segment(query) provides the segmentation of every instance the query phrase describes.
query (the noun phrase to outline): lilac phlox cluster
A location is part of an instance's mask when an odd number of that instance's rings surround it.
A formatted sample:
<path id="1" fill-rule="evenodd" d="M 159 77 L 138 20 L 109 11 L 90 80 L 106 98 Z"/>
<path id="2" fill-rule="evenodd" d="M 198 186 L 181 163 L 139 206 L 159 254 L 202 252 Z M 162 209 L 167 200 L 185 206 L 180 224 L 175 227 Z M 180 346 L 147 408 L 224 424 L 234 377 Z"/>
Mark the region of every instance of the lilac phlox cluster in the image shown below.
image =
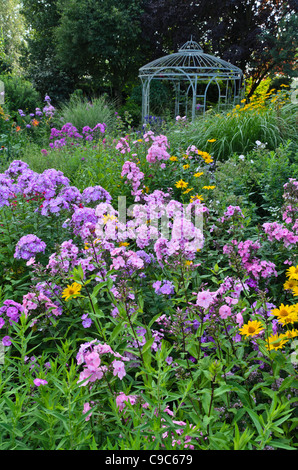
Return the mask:
<path id="1" fill-rule="evenodd" d="M 150 141 L 154 142 L 155 138 L 154 133 L 153 131 L 149 131 L 145 133 L 144 132 L 143 139 L 146 142 L 150 142 Z"/>
<path id="2" fill-rule="evenodd" d="M 43 173 L 39 174 L 32 174 L 30 179 L 30 174 L 26 175 L 26 185 L 23 189 L 24 194 L 28 195 L 32 194 L 36 195 L 37 194 L 43 195 L 45 199 L 50 199 L 56 196 L 58 191 L 65 186 L 69 186 L 69 179 L 64 176 L 63 172 L 58 170 L 52 169 L 46 169 Z"/>
<path id="3" fill-rule="evenodd" d="M 224 253 L 231 257 L 235 249 L 236 249 L 241 261 L 242 267 L 247 273 L 255 279 L 258 280 L 262 277 L 263 278 L 268 278 L 272 276 L 277 277 L 277 273 L 275 263 L 264 260 L 261 260 L 255 256 L 261 247 L 259 240 L 255 242 L 249 239 L 244 242 L 237 242 L 236 240 L 232 240 L 232 245 L 226 245 L 222 248 Z"/>
<path id="4" fill-rule="evenodd" d="M 83 314 L 81 318 L 83 320 L 82 322 L 82 326 L 85 328 L 89 328 L 92 324 L 93 323 L 91 318 L 90 318 L 88 314 Z"/>
<path id="5" fill-rule="evenodd" d="M 14 257 L 20 259 L 28 260 L 35 257 L 39 253 L 45 253 L 46 244 L 34 234 L 29 234 L 22 237 L 17 243 L 15 250 Z"/>
<path id="6" fill-rule="evenodd" d="M 89 207 L 85 207 L 81 208 L 79 207 L 75 209 L 69 222 L 72 228 L 75 235 L 82 236 L 82 238 L 85 238 L 84 233 L 84 229 L 86 228 L 86 224 L 88 224 L 88 234 L 90 234 L 90 231 L 94 231 L 97 223 L 98 219 L 95 212 L 95 209 Z M 68 223 L 64 223 L 63 226 L 65 227 Z"/>
<path id="7" fill-rule="evenodd" d="M 121 177 L 122 177 L 126 176 L 127 180 L 126 183 L 130 183 L 132 187 L 132 191 L 131 194 L 135 196 L 135 201 L 139 201 L 142 193 L 142 190 L 139 189 L 141 182 L 141 181 L 144 177 L 144 173 L 140 171 L 139 167 L 135 163 L 130 161 L 126 161 L 123 166 L 122 168 Z"/>
<path id="8" fill-rule="evenodd" d="M 296 204 L 298 203 L 298 181 L 294 178 L 289 178 L 288 182 L 284 184 L 284 192 L 283 197 L 287 203 Z"/>
<path id="9" fill-rule="evenodd" d="M 235 218 L 239 219 L 244 218 L 244 216 L 240 207 L 238 206 L 234 206 L 230 205 L 226 210 L 221 218 L 218 219 L 219 222 L 223 223 L 226 221 L 230 220 L 232 218 L 236 219 Z"/>
<path id="10" fill-rule="evenodd" d="M 166 280 L 160 281 L 158 280 L 153 283 L 152 286 L 154 289 L 156 294 L 159 295 L 164 295 L 171 296 L 173 293 L 174 295 L 175 289 L 174 284 L 170 281 Z"/>
<path id="11" fill-rule="evenodd" d="M 292 205 L 288 205 L 284 207 L 282 216 L 282 220 L 287 224 L 293 224 L 294 222 L 294 226 L 292 228 L 293 230 L 298 231 L 298 227 L 297 223 L 298 217 L 298 207 L 296 207 Z"/>
<path id="12" fill-rule="evenodd" d="M 144 268 L 144 262 L 142 258 L 135 252 L 131 250 L 127 250 L 125 246 L 121 246 L 111 250 L 110 254 L 112 258 L 112 263 L 109 269 L 122 270 L 127 270 L 130 274 L 135 271 Z"/>
<path id="13" fill-rule="evenodd" d="M 49 95 L 46 95 L 44 100 L 46 103 L 46 104 L 43 109 L 43 113 L 44 113 L 46 117 L 53 117 L 54 114 L 56 110 L 54 106 L 52 105 L 51 104 L 51 99 Z"/>
<path id="14" fill-rule="evenodd" d="M 78 132 L 78 129 L 71 123 L 67 123 L 62 126 L 61 130 L 54 128 L 51 129 L 50 138 L 50 140 L 57 139 L 52 142 L 49 145 L 52 149 L 57 148 L 55 149 L 60 148 L 66 146 L 69 141 L 73 141 L 70 143 L 74 143 L 73 140 L 77 143 L 79 139 L 83 139 L 84 136 Z"/>
<path id="15" fill-rule="evenodd" d="M 271 223 L 265 223 L 262 225 L 264 229 L 264 231 L 267 235 L 268 236 L 268 240 L 272 242 L 275 241 L 282 241 L 285 247 L 288 248 L 298 243 L 298 235 L 297 235 L 288 229 L 282 224 L 279 224 L 278 222 L 275 222 Z"/>
<path id="16" fill-rule="evenodd" d="M 59 193 L 58 196 L 63 198 L 67 203 L 74 204 L 76 205 L 81 203 L 82 201 L 82 195 L 78 188 L 74 186 L 64 186 Z"/>
<path id="17" fill-rule="evenodd" d="M 116 150 L 119 150 L 121 154 L 125 154 L 130 152 L 131 150 L 129 143 L 125 137 L 121 137 L 123 138 L 120 138 L 116 145 Z"/>
<path id="18" fill-rule="evenodd" d="M 47 317 L 51 317 L 53 315 L 57 317 L 62 314 L 62 307 L 56 303 L 55 303 L 47 296 L 42 292 L 37 293 L 33 292 L 30 292 L 23 296 L 23 300 L 22 305 L 26 316 L 30 315 L 35 311 L 39 312 L 41 308 L 44 313 L 46 313 Z M 38 321 L 35 318 L 30 325 L 32 326 Z"/>
<path id="19" fill-rule="evenodd" d="M 169 146 L 166 136 L 162 135 L 160 135 L 155 137 L 151 146 L 148 150 L 148 152 L 146 156 L 146 160 L 150 163 L 155 163 L 159 161 L 165 161 L 169 159 L 170 157 L 169 152 L 168 154 L 167 149 Z"/>
<path id="20" fill-rule="evenodd" d="M 13 178 L 21 174 L 26 170 L 29 169 L 29 165 L 27 163 L 20 160 L 15 160 L 11 162 L 7 170 L 3 173 L 9 177 Z"/>
<path id="21" fill-rule="evenodd" d="M 93 187 L 88 187 L 84 189 L 82 195 L 82 199 L 85 203 L 89 203 L 98 201 L 102 201 L 110 203 L 112 199 L 111 195 L 105 189 L 98 185 Z"/>
<path id="22" fill-rule="evenodd" d="M 10 199 L 12 199 L 15 195 L 14 191 L 15 187 L 11 179 L 6 176 L 7 175 L 1 174 L 0 175 L 0 207 L 9 206 L 10 204 Z"/>
<path id="23" fill-rule="evenodd" d="M 93 341 L 84 343 L 80 347 L 76 357 L 78 365 L 83 365 L 83 370 L 80 374 L 78 382 L 80 386 L 85 386 L 90 382 L 92 383 L 103 378 L 107 374 L 111 372 L 113 376 L 117 376 L 121 381 L 126 374 L 125 363 L 129 359 L 122 356 L 118 353 L 113 351 L 111 347 L 105 343 L 103 344 L 94 339 Z"/>
<path id="24" fill-rule="evenodd" d="M 130 338 L 132 339 L 128 341 L 128 347 L 129 349 L 134 348 L 136 349 L 145 345 L 147 341 L 146 336 L 147 332 L 146 328 L 141 327 L 137 327 L 136 330 L 136 337 L 138 338 Z M 152 329 L 151 331 L 152 337 L 154 340 L 151 346 L 151 350 L 155 352 L 161 348 L 161 342 L 164 336 L 164 334 L 160 331 Z M 130 358 L 133 359 L 132 355 Z M 137 359 L 136 356 L 135 359 Z"/>
<path id="25" fill-rule="evenodd" d="M 58 253 L 52 253 L 49 258 L 49 261 L 46 268 L 49 269 L 51 274 L 54 275 L 60 272 L 67 272 L 75 267 L 78 263 L 78 258 L 79 250 L 77 246 L 73 243 L 72 239 L 65 241 L 60 245 L 60 249 Z"/>
<path id="26" fill-rule="evenodd" d="M 41 210 L 41 215 L 45 216 L 49 216 L 51 214 L 55 214 L 57 217 L 61 211 L 64 210 L 69 210 L 70 206 L 68 202 L 62 197 L 60 196 L 55 197 L 57 198 L 53 198 L 45 200 L 42 205 Z"/>
<path id="27" fill-rule="evenodd" d="M 136 403 L 137 397 L 136 395 L 127 395 L 123 392 L 119 392 L 121 393 L 116 397 L 116 404 L 120 412 L 121 411 L 125 408 L 125 403 L 128 402 L 132 405 L 133 405 Z"/>
<path id="28" fill-rule="evenodd" d="M 95 229 L 95 233 L 97 238 L 107 240 L 105 241 L 111 240 L 116 241 L 118 237 L 117 232 L 119 224 L 118 219 L 118 212 L 113 208 L 111 204 L 105 202 L 101 202 L 96 206 L 95 211 L 96 220 Z"/>
<path id="29" fill-rule="evenodd" d="M 24 308 L 21 304 L 9 299 L 8 299 L 3 302 L 3 306 L 0 309 L 0 329 L 5 326 L 5 321 L 4 316 L 6 316 L 10 325 L 12 325 L 12 322 L 18 322 L 21 314 L 24 312 Z"/>

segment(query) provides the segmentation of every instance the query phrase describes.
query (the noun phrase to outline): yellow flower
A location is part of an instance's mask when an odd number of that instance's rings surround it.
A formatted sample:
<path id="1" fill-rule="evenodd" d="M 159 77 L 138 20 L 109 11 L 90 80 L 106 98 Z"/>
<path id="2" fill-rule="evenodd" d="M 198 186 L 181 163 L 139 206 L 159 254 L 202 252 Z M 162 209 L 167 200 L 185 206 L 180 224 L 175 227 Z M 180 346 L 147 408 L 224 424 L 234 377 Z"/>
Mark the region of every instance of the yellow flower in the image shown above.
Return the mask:
<path id="1" fill-rule="evenodd" d="M 192 196 L 191 195 L 190 202 L 195 202 L 193 201 L 198 200 L 203 201 L 204 199 L 202 195 L 198 195 L 198 194 L 194 196 Z"/>
<path id="2" fill-rule="evenodd" d="M 171 161 L 178 161 L 178 158 L 176 156 L 172 156 L 168 159 Z"/>
<path id="3" fill-rule="evenodd" d="M 284 284 L 284 290 L 292 290 L 294 287 L 298 285 L 298 281 L 294 280 L 287 280 Z"/>
<path id="4" fill-rule="evenodd" d="M 191 166 L 189 164 L 185 164 L 184 166 L 183 164 L 183 169 L 187 169 Z"/>
<path id="5" fill-rule="evenodd" d="M 120 242 L 119 245 L 119 247 L 124 246 L 129 246 L 129 243 L 127 242 Z"/>
<path id="6" fill-rule="evenodd" d="M 274 335 L 272 334 L 268 339 L 268 344 L 266 344 L 266 347 L 269 351 L 274 350 L 281 349 L 288 340 L 289 339 L 285 338 L 285 335 L 280 335 L 276 334 Z"/>
<path id="7" fill-rule="evenodd" d="M 286 272 L 286 276 L 289 277 L 290 280 L 298 280 L 298 264 L 296 267 L 294 266 L 289 267 Z"/>
<path id="8" fill-rule="evenodd" d="M 298 336 L 298 331 L 297 329 L 293 329 L 291 330 L 287 330 L 285 334 L 281 335 L 284 337 L 290 339 L 294 338 Z"/>
<path id="9" fill-rule="evenodd" d="M 287 317 L 292 311 L 293 313 L 293 306 L 287 305 L 285 305 L 282 303 L 279 308 L 276 308 L 272 309 L 270 313 L 275 316 L 283 318 Z"/>
<path id="10" fill-rule="evenodd" d="M 248 321 L 248 323 L 243 325 L 242 328 L 239 329 L 240 334 L 242 335 L 246 335 L 246 337 L 258 335 L 264 329 L 263 325 L 260 321 L 256 320 L 252 320 L 254 321 Z"/>
<path id="11" fill-rule="evenodd" d="M 209 139 L 208 142 L 212 143 L 216 141 L 216 139 Z"/>
<path id="12" fill-rule="evenodd" d="M 109 220 L 115 220 L 118 218 L 112 215 L 109 214 L 107 215 L 102 216 L 104 217 L 104 223 L 105 225 L 108 221 Z"/>
<path id="13" fill-rule="evenodd" d="M 75 282 L 73 284 L 66 286 L 68 287 L 64 289 L 62 293 L 62 299 L 64 296 L 66 302 L 67 301 L 68 301 L 70 297 L 75 298 L 79 295 L 82 287 L 81 285 Z"/>
<path id="14" fill-rule="evenodd" d="M 278 308 L 272 310 L 271 313 L 272 314 L 277 317 L 279 323 L 283 324 L 283 325 L 291 323 L 293 323 L 298 320 L 298 314 L 295 310 L 295 306 L 292 306 L 281 304 L 282 305 Z"/>
<path id="15" fill-rule="evenodd" d="M 203 186 L 202 190 L 203 189 L 212 190 L 216 187 L 214 186 Z"/>
<path id="16" fill-rule="evenodd" d="M 189 266 L 193 264 L 193 261 L 187 260 L 185 262 L 186 267 L 187 266 Z"/>
<path id="17" fill-rule="evenodd" d="M 183 194 L 187 194 L 195 188 L 187 188 L 183 193 Z"/>
<path id="18" fill-rule="evenodd" d="M 196 178 L 201 176 L 205 173 L 202 172 L 198 172 L 194 174 L 194 178 L 195 176 Z"/>
<path id="19" fill-rule="evenodd" d="M 188 184 L 186 181 L 185 183 L 182 179 L 180 180 L 178 182 L 177 181 L 175 185 L 177 188 L 181 188 L 183 189 L 187 188 Z"/>
<path id="20" fill-rule="evenodd" d="M 294 286 L 292 289 L 292 292 L 294 296 L 298 296 L 298 286 Z"/>

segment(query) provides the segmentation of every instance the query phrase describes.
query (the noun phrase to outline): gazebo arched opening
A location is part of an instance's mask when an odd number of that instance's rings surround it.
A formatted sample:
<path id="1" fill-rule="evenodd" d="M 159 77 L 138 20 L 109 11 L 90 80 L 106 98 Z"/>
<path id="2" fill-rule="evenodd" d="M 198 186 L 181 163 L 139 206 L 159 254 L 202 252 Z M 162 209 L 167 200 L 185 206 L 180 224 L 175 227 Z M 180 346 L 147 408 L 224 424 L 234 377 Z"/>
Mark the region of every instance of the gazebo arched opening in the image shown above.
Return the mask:
<path id="1" fill-rule="evenodd" d="M 218 94 L 217 105 L 219 109 L 224 109 L 229 106 L 237 104 L 244 96 L 244 76 L 242 70 L 235 66 L 219 58 L 204 53 L 201 47 L 195 41 L 191 40 L 183 45 L 177 52 L 163 57 L 147 64 L 139 69 L 139 77 L 142 83 L 142 122 L 145 122 L 145 117 L 150 115 L 150 83 L 154 80 L 167 80 L 173 83 L 175 95 L 175 116 L 184 115 L 194 120 L 197 115 L 205 115 L 208 108 L 208 94 L 212 87 L 216 89 Z"/>

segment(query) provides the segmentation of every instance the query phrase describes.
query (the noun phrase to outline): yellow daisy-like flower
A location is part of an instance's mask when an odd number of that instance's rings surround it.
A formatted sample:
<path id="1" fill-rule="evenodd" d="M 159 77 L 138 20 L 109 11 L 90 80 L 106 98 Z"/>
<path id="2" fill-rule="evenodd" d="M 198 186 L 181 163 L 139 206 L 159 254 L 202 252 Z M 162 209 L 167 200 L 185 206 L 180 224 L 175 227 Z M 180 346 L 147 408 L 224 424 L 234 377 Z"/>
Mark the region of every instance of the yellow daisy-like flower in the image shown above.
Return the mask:
<path id="1" fill-rule="evenodd" d="M 115 220 L 118 218 L 112 215 L 109 214 L 107 215 L 102 216 L 104 217 L 104 224 L 105 224 L 110 220 Z"/>
<path id="2" fill-rule="evenodd" d="M 298 284 L 296 287 L 295 285 L 292 289 L 293 296 L 298 296 Z"/>
<path id="3" fill-rule="evenodd" d="M 202 190 L 203 189 L 212 190 L 216 187 L 214 186 L 203 186 Z"/>
<path id="4" fill-rule="evenodd" d="M 183 193 L 183 194 L 187 194 L 195 188 L 187 188 Z"/>
<path id="5" fill-rule="evenodd" d="M 281 304 L 280 308 L 273 309 L 271 312 L 272 315 L 276 316 L 279 322 L 280 323 L 285 324 L 292 323 L 298 320 L 298 316 L 294 306 L 292 306 Z"/>
<path id="6" fill-rule="evenodd" d="M 201 172 L 198 172 L 194 174 L 194 177 L 198 178 L 199 177 L 203 175 L 205 173 Z"/>
<path id="7" fill-rule="evenodd" d="M 204 199 L 202 195 L 198 195 L 198 194 L 194 196 L 192 196 L 191 195 L 190 202 L 194 202 L 196 200 L 204 201 Z"/>
<path id="8" fill-rule="evenodd" d="M 288 280 L 284 283 L 283 288 L 284 286 L 284 290 L 291 290 L 296 286 L 298 286 L 298 281 L 294 280 L 295 279 L 291 280 L 292 279 Z"/>
<path id="9" fill-rule="evenodd" d="M 189 164 L 185 164 L 184 166 L 183 164 L 183 169 L 187 169 L 191 166 Z"/>
<path id="10" fill-rule="evenodd" d="M 294 266 L 289 267 L 286 272 L 286 276 L 291 280 L 298 280 L 298 264 L 296 267 Z"/>
<path id="11" fill-rule="evenodd" d="M 186 189 L 188 185 L 188 183 L 183 181 L 182 179 L 180 180 L 177 182 L 176 182 L 175 186 L 178 188 Z"/>
<path id="12" fill-rule="evenodd" d="M 297 329 L 293 329 L 291 330 L 287 330 L 286 332 L 283 336 L 286 338 L 290 339 L 294 338 L 298 336 L 298 331 Z"/>
<path id="13" fill-rule="evenodd" d="M 209 139 L 208 142 L 212 143 L 216 141 L 216 139 Z"/>
<path id="14" fill-rule="evenodd" d="M 266 344 L 266 347 L 269 351 L 274 350 L 282 349 L 284 345 L 288 342 L 288 338 L 285 338 L 285 335 L 280 335 L 276 334 L 274 335 L 272 334 L 268 339 L 268 344 Z"/>
<path id="15" fill-rule="evenodd" d="M 168 159 L 171 161 L 178 161 L 178 158 L 176 156 L 172 156 Z"/>
<path id="16" fill-rule="evenodd" d="M 129 243 L 128 242 L 120 242 L 119 245 L 119 247 L 123 246 L 127 246 L 125 247 L 129 246 Z"/>
<path id="17" fill-rule="evenodd" d="M 241 335 L 246 335 L 246 337 L 252 336 L 256 336 L 257 335 L 264 330 L 264 326 L 263 325 L 260 321 L 256 320 L 252 320 L 254 321 L 248 321 L 248 323 L 243 325 L 242 328 L 239 329 L 239 331 Z"/>
<path id="18" fill-rule="evenodd" d="M 62 299 L 63 297 L 65 301 L 68 301 L 70 297 L 75 298 L 79 295 L 82 287 L 81 285 L 75 282 L 73 284 L 66 286 L 68 287 L 64 289 L 62 293 Z"/>

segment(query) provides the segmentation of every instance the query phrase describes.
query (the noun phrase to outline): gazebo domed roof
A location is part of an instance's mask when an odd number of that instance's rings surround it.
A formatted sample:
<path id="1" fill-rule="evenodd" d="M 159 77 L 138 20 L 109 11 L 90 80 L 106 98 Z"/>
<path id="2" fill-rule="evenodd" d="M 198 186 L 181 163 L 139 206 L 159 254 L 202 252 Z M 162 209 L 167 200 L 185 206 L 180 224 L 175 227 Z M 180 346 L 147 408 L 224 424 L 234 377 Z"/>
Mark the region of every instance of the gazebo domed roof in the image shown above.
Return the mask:
<path id="1" fill-rule="evenodd" d="M 200 75 L 200 77 L 210 77 L 211 74 L 216 74 L 217 77 L 227 77 L 242 76 L 242 70 L 226 61 L 211 55 L 204 53 L 202 49 L 197 42 L 190 40 L 185 43 L 178 51 L 178 52 L 167 55 L 148 63 L 139 69 L 139 78 L 144 77 L 153 76 L 161 72 L 165 77 L 179 74 L 184 75 Z"/>

